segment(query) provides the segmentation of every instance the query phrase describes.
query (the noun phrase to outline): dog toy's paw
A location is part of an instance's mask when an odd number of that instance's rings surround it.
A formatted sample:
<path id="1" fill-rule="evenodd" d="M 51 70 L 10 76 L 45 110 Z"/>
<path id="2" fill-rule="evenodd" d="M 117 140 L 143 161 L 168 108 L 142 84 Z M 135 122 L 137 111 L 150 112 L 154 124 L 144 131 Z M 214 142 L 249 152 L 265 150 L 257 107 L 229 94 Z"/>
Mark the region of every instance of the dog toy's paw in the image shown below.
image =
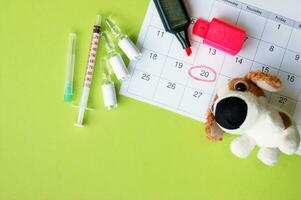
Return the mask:
<path id="1" fill-rule="evenodd" d="M 244 136 L 241 136 L 235 139 L 231 142 L 231 150 L 233 154 L 240 158 L 246 158 L 250 153 L 253 149 L 254 148 L 254 144 L 248 137 Z"/>
<path id="2" fill-rule="evenodd" d="M 288 155 L 292 155 L 293 154 L 297 151 L 299 145 L 300 144 L 295 141 L 285 140 L 284 140 L 279 147 L 279 148 L 281 151 L 282 152 Z"/>
<path id="3" fill-rule="evenodd" d="M 264 147 L 260 148 L 260 149 L 257 155 L 257 157 L 265 164 L 271 166 L 275 165 L 279 159 L 280 152 L 279 149 L 275 148 L 269 148 Z"/>
<path id="4" fill-rule="evenodd" d="M 300 138 L 299 134 L 295 128 L 293 127 L 291 127 L 287 129 L 284 137 L 283 140 L 280 145 L 279 148 L 281 151 L 282 152 L 288 155 L 290 155 L 294 154 L 297 150 L 300 142 Z"/>

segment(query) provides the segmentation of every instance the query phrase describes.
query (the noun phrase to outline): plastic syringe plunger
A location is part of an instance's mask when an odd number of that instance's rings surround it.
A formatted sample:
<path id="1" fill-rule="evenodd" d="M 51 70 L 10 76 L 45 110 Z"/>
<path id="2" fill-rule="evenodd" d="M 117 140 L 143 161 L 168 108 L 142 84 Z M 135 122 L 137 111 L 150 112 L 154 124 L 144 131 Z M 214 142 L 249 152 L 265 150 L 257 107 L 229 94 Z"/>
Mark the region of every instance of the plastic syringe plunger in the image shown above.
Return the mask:
<path id="1" fill-rule="evenodd" d="M 85 111 L 87 107 L 88 100 L 90 89 L 89 87 L 83 87 L 83 89 L 80 103 L 79 108 L 79 112 L 76 124 L 74 125 L 81 127 L 82 127 Z"/>
<path id="2" fill-rule="evenodd" d="M 117 41 L 118 45 L 127 56 L 130 60 L 139 60 L 137 59 L 141 58 L 142 54 L 141 52 L 131 40 L 119 27 L 111 18 L 112 17 L 107 17 L 109 18 L 106 18 L 105 22 L 108 28 L 114 37 Z"/>

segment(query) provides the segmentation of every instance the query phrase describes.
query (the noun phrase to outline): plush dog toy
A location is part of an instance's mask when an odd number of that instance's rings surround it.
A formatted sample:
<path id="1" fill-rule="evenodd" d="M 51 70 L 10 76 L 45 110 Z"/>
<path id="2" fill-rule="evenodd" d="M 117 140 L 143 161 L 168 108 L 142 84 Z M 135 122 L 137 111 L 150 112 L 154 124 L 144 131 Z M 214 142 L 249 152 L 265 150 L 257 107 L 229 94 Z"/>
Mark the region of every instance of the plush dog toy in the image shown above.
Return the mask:
<path id="1" fill-rule="evenodd" d="M 258 71 L 254 72 L 250 72 L 243 77 L 230 80 L 224 87 L 219 89 L 215 98 L 212 106 L 209 110 L 205 126 L 205 130 L 208 138 L 216 141 L 221 140 L 224 132 L 241 135 L 231 142 L 231 151 L 237 156 L 241 158 L 247 157 L 253 149 L 255 145 L 259 145 L 260 149 L 257 155 L 262 162 L 268 165 L 274 165 L 279 159 L 280 152 L 290 155 L 295 153 L 300 143 L 300 136 L 296 127 L 293 122 L 291 117 L 283 111 L 268 103 L 263 91 L 264 90 L 271 92 L 279 91 L 282 87 L 282 83 L 279 78 L 270 74 Z"/>

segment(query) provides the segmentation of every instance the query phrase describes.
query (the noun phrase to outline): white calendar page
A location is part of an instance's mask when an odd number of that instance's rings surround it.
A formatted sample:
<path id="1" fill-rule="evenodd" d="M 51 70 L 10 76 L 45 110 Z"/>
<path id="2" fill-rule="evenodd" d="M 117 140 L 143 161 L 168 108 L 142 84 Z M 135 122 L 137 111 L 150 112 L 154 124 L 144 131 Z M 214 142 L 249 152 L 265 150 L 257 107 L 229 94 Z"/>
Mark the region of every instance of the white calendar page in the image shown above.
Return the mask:
<path id="1" fill-rule="evenodd" d="M 278 93 L 267 94 L 270 102 L 275 105 L 282 108 L 293 115 L 301 133 L 301 23 L 256 7 L 233 0 L 186 0 L 187 9 L 193 21 L 199 17 L 210 21 L 214 16 L 246 30 L 247 36 L 243 49 L 237 56 L 231 56 L 209 46 L 202 44 L 200 38 L 191 35 L 191 26 L 189 30 L 193 54 L 188 58 L 175 37 L 165 31 L 155 7 L 151 0 L 137 43 L 143 54 L 143 59 L 130 63 L 129 67 L 131 74 L 131 78 L 122 84 L 120 93 L 127 96 L 164 108 L 200 121 L 204 121 L 207 110 L 218 87 L 224 84 L 232 77 L 242 76 L 251 70 L 260 70 L 278 75 L 285 85 L 284 89 Z"/>

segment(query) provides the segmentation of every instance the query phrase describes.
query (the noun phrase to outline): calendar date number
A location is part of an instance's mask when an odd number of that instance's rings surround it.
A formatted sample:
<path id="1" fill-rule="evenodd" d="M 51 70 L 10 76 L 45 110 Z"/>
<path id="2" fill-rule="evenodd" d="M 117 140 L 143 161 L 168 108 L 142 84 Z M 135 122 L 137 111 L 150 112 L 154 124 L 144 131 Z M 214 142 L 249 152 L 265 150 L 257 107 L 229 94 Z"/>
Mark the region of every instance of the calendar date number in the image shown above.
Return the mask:
<path id="1" fill-rule="evenodd" d="M 215 81 L 217 77 L 217 73 L 216 72 L 213 68 L 205 66 L 193 66 L 195 67 L 191 67 L 188 72 L 190 77 L 198 81 L 207 82 L 213 82 Z"/>
<path id="2" fill-rule="evenodd" d="M 150 76 L 151 78 L 150 74 L 143 73 L 141 79 L 146 81 L 150 81 Z"/>

